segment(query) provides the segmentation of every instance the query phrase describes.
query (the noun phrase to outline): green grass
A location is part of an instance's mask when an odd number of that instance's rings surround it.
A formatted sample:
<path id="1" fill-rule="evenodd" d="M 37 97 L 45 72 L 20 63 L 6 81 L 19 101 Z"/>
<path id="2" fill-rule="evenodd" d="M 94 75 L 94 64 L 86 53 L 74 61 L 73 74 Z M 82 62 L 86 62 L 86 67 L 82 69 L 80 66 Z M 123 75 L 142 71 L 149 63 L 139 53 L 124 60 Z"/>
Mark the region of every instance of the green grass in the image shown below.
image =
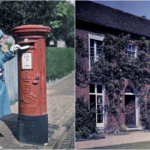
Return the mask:
<path id="1" fill-rule="evenodd" d="M 99 147 L 91 148 L 94 149 L 150 149 L 150 141 L 146 141 L 148 142 L 142 142 L 134 143 L 124 144 L 111 146 Z"/>
<path id="2" fill-rule="evenodd" d="M 73 71 L 74 69 L 74 48 L 61 48 L 51 47 L 47 47 L 46 50 L 46 61 L 47 77 L 47 81 L 51 80 L 51 81 L 62 78 L 63 77 L 67 75 Z"/>

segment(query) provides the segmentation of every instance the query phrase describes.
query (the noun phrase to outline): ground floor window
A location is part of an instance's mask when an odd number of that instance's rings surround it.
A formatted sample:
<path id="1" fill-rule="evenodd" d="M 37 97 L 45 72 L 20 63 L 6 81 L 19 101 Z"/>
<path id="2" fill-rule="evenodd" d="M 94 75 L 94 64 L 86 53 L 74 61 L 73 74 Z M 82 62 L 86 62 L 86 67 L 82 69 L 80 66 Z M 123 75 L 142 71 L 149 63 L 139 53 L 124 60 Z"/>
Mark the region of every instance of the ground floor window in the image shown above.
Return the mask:
<path id="1" fill-rule="evenodd" d="M 90 104 L 90 108 L 94 107 L 97 111 L 96 112 L 96 119 L 95 117 L 96 121 L 96 126 L 99 127 L 104 127 L 104 86 L 100 84 L 97 84 L 93 83 L 95 84 L 90 84 L 89 88 L 90 94 L 89 92 Z"/>

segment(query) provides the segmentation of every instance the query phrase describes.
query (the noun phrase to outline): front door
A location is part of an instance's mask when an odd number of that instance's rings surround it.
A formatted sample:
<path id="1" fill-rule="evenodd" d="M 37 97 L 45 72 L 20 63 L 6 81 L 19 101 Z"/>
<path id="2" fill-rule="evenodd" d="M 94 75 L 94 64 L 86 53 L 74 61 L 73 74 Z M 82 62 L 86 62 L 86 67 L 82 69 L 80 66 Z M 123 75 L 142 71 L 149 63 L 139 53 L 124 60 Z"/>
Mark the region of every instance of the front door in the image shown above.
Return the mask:
<path id="1" fill-rule="evenodd" d="M 136 126 L 135 111 L 135 95 L 126 95 L 125 98 L 125 125 L 128 127 L 135 127 Z"/>

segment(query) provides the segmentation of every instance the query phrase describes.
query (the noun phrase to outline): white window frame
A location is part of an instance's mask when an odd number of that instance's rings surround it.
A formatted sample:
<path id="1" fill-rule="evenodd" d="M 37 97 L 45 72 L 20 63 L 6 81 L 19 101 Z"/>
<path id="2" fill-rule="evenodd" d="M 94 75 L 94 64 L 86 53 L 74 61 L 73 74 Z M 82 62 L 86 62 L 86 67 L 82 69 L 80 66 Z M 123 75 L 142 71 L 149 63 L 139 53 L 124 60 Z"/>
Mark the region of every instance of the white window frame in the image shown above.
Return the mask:
<path id="1" fill-rule="evenodd" d="M 126 49 L 126 47 L 130 45 L 133 46 L 134 44 L 135 48 L 135 53 L 134 51 L 135 55 L 134 53 L 134 59 L 137 58 L 137 51 L 138 47 L 137 44 L 129 42 L 129 43 L 126 44 L 125 47 L 125 51 L 127 51 L 126 50 L 131 52 L 133 51 L 131 50 L 129 50 Z M 125 52 L 125 57 L 126 55 L 126 53 L 127 52 Z"/>
<path id="2" fill-rule="evenodd" d="M 90 83 L 91 84 L 94 84 L 95 86 L 95 93 L 90 93 L 90 90 L 89 93 L 89 97 L 90 99 L 90 95 L 95 95 L 95 99 L 96 111 L 97 109 L 97 97 L 98 95 L 102 96 L 103 106 L 103 123 L 97 123 L 97 111 L 96 114 L 96 127 L 103 128 L 104 128 L 105 124 L 105 112 L 104 108 L 105 104 L 105 88 L 104 84 L 96 83 L 92 83 L 94 82 Z M 102 85 L 102 93 L 97 93 L 97 85 Z M 90 89 L 90 84 L 89 86 Z"/>
<path id="3" fill-rule="evenodd" d="M 91 67 L 90 54 L 90 41 L 91 39 L 99 41 L 103 41 L 104 40 L 104 36 L 100 35 L 97 35 L 89 33 L 88 36 L 88 40 L 89 46 L 88 44 L 89 56 L 89 72 Z M 96 44 L 94 44 L 94 61 L 96 61 Z"/>

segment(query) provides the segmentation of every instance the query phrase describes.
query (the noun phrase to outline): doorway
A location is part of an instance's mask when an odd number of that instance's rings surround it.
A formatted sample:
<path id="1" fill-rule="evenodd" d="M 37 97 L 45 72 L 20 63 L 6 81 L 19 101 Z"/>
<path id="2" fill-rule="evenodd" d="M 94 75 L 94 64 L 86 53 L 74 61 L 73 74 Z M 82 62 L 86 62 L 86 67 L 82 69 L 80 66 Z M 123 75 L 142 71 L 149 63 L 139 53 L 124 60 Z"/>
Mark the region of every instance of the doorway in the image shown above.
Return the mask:
<path id="1" fill-rule="evenodd" d="M 125 124 L 128 128 L 132 128 L 136 127 L 136 119 L 135 104 L 135 95 L 125 95 Z"/>

